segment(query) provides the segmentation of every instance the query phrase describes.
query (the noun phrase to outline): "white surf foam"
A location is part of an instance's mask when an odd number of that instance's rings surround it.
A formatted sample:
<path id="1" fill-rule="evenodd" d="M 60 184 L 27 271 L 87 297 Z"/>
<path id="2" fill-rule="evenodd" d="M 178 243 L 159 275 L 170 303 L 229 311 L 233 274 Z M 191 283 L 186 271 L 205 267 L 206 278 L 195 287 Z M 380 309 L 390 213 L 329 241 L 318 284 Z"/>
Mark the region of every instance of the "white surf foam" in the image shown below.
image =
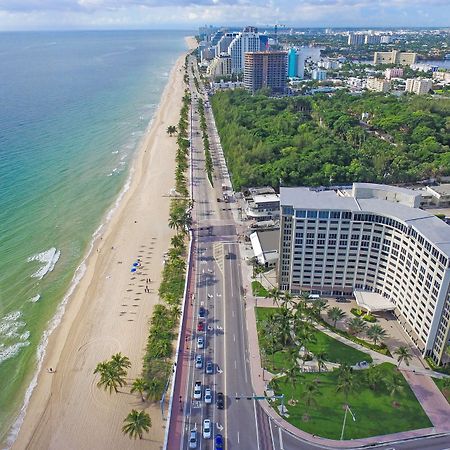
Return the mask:
<path id="1" fill-rule="evenodd" d="M 53 247 L 48 250 L 37 254 L 32 256 L 27 259 L 28 262 L 35 261 L 43 262 L 43 266 L 30 276 L 37 278 L 42 279 L 47 273 L 52 271 L 60 257 L 61 251 Z"/>
<path id="2" fill-rule="evenodd" d="M 36 294 L 36 295 L 29 299 L 30 302 L 35 303 L 40 300 L 41 296 L 40 294 Z"/>
<path id="3" fill-rule="evenodd" d="M 29 345 L 30 343 L 28 340 L 31 332 L 22 330 L 27 324 L 21 319 L 22 314 L 19 310 L 8 314 L 0 319 L 0 363 L 17 355 L 21 348 Z"/>

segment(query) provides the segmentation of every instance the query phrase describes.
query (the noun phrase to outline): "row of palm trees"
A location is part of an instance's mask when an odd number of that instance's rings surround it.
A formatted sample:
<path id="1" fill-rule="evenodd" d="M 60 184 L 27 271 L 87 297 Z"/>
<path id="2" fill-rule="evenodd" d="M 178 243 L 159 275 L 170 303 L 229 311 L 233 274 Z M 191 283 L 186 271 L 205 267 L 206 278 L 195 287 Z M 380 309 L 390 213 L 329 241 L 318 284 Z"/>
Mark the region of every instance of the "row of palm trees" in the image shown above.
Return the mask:
<path id="1" fill-rule="evenodd" d="M 207 129 L 207 125 L 205 113 L 203 100 L 199 98 L 198 101 L 198 109 L 200 116 L 200 127 L 202 132 L 202 136 L 205 155 L 205 167 L 210 183 L 213 184 L 212 178 L 213 172 L 213 162 L 210 150 L 210 144 Z"/>
<path id="2" fill-rule="evenodd" d="M 131 363 L 128 357 L 123 355 L 119 352 L 111 356 L 110 360 L 99 363 L 94 370 L 94 374 L 101 376 L 96 386 L 106 389 L 110 394 L 114 391 L 116 393 L 120 392 L 119 389 L 127 385 L 126 377 L 127 375 L 127 369 L 131 368 Z M 124 420 L 124 424 L 122 428 L 123 433 L 132 438 L 139 437 L 141 440 L 144 432 L 148 432 L 152 424 L 150 416 L 144 411 L 138 411 L 133 409 Z M 149 383 L 142 378 L 138 378 L 133 381 L 130 391 L 131 393 L 138 392 L 143 402 L 147 399 L 151 397 L 153 392 L 152 387 Z"/>

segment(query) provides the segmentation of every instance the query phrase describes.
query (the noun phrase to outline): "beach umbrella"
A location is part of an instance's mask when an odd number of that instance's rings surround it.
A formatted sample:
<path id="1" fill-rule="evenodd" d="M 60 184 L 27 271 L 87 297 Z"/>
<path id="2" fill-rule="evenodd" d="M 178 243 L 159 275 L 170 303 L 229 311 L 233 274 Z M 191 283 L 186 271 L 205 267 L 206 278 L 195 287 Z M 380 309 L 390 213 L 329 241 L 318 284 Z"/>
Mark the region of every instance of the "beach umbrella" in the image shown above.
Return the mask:
<path id="1" fill-rule="evenodd" d="M 136 272 L 136 268 L 134 266 L 131 270 L 131 272 Z"/>

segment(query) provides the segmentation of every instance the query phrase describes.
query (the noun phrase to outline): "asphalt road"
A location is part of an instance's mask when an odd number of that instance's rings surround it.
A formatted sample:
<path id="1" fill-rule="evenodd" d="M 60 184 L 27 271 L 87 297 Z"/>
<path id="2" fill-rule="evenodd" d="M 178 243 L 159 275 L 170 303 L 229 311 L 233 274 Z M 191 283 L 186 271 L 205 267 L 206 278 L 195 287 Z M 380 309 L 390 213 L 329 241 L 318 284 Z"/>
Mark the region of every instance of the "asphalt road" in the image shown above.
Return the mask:
<path id="1" fill-rule="evenodd" d="M 262 409 L 258 401 L 245 398 L 253 394 L 250 372 L 241 266 L 242 262 L 237 241 L 236 225 L 229 209 L 229 204 L 217 201 L 221 196 L 220 162 L 214 148 L 214 138 L 210 139 L 212 156 L 216 166 L 215 188 L 211 187 L 205 172 L 205 161 L 198 114 L 195 99 L 192 117 L 193 185 L 194 206 L 193 211 L 195 239 L 194 258 L 194 296 L 186 312 L 188 318 L 186 348 L 189 364 L 179 369 L 188 371 L 182 381 L 186 384 L 181 389 L 184 393 L 183 423 L 179 449 L 189 449 L 189 434 L 192 429 L 197 431 L 197 449 L 214 449 L 214 439 L 202 439 L 203 419 L 211 419 L 213 436 L 219 433 L 225 437 L 225 449 L 262 450 L 308 450 L 330 448 L 307 442 L 287 432 Z M 429 438 L 421 438 L 403 442 L 367 447 L 372 448 L 404 450 L 442 450 L 450 448 L 450 438 L 446 436 Z M 205 365 L 208 360 L 214 362 L 214 373 L 208 376 L 203 369 L 195 369 L 195 355 L 202 355 Z M 205 331 L 197 331 L 199 306 L 206 308 Z M 195 381 L 202 382 L 202 397 L 200 401 L 192 399 Z M 219 410 L 215 404 L 217 392 L 225 393 L 225 409 Z M 203 399 L 205 386 L 211 387 L 213 394 L 213 404 L 206 404 Z M 204 350 L 197 348 L 197 336 L 204 336 L 206 343 Z M 191 76 L 191 92 L 195 92 L 195 87 Z M 199 80 L 196 64 L 194 68 Z M 194 60 L 190 57 L 190 67 Z"/>

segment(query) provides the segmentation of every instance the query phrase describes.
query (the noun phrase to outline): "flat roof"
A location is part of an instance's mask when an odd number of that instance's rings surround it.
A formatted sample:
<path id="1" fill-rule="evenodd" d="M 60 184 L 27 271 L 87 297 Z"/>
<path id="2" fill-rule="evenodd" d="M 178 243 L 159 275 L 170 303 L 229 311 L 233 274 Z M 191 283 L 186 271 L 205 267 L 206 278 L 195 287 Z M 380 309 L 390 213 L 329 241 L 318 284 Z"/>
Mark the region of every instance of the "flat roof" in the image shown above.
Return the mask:
<path id="1" fill-rule="evenodd" d="M 434 186 L 428 186 L 428 189 L 435 192 L 440 195 L 445 196 L 450 195 L 450 184 L 440 184 L 442 185 Z"/>
<path id="2" fill-rule="evenodd" d="M 379 294 L 374 292 L 358 290 L 354 290 L 354 295 L 357 303 L 360 307 L 365 309 L 371 312 L 390 311 L 395 310 L 395 305 L 391 301 Z"/>
<path id="3" fill-rule="evenodd" d="M 254 203 L 260 203 L 279 202 L 280 198 L 279 194 L 258 194 L 253 196 L 253 199 Z"/>
<path id="4" fill-rule="evenodd" d="M 413 227 L 444 253 L 450 257 L 450 226 L 440 219 L 433 215 L 419 208 L 408 207 L 406 205 L 376 198 L 359 199 L 349 196 L 341 196 L 333 189 L 325 190 L 303 187 L 292 188 L 280 187 L 280 206 L 291 206 L 295 209 L 330 210 L 341 210 L 354 212 L 373 213 L 382 215 L 402 221 L 405 225 Z M 367 184 L 369 189 L 374 185 Z M 359 187 L 364 187 L 362 183 L 359 183 Z"/>

